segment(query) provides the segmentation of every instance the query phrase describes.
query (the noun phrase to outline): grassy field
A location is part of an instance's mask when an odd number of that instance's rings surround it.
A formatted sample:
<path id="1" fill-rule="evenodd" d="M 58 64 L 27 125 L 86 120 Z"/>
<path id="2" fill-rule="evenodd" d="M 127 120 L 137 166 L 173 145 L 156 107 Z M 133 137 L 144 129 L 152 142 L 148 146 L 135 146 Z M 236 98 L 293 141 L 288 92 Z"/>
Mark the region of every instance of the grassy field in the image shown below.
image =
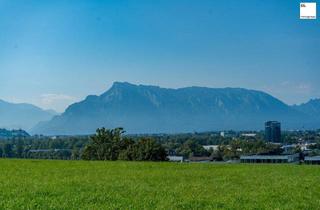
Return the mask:
<path id="1" fill-rule="evenodd" d="M 320 167 L 316 166 L 294 165 L 262 165 L 228 164 L 190 164 L 168 163 L 118 162 L 53 161 L 43 160 L 10 160 L 0 159 L 0 209 L 144 209 L 282 209 L 320 209 Z"/>

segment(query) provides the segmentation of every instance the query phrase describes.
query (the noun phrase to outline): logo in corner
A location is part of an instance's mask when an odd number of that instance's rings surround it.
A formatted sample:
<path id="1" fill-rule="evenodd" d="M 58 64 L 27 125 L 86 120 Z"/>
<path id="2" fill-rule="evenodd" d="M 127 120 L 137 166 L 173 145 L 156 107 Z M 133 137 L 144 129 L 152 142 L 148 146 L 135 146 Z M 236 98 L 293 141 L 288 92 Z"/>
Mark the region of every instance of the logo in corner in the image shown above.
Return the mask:
<path id="1" fill-rule="evenodd" d="M 301 3 L 300 4 L 300 19 L 316 19 L 316 2 L 303 2 Z"/>

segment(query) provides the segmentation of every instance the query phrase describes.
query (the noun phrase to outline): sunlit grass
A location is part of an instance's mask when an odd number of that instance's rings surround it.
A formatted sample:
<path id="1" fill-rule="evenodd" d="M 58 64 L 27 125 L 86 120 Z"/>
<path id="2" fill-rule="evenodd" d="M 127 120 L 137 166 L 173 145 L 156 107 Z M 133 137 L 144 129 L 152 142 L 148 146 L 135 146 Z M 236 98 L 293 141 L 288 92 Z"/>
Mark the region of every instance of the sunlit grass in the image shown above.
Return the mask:
<path id="1" fill-rule="evenodd" d="M 25 160 L 12 160 L 0 159 L 0 209 L 319 209 L 320 203 L 320 167 L 316 166 L 294 165 L 262 165 L 228 164 L 196 164 L 133 162 L 97 162 L 75 161 Z"/>

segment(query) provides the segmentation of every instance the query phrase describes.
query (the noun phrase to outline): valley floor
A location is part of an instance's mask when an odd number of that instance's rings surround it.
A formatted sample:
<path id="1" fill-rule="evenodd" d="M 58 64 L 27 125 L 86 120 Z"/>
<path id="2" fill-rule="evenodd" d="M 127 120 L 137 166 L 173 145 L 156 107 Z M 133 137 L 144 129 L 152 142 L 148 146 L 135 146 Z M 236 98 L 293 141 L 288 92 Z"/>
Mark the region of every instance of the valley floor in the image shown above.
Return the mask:
<path id="1" fill-rule="evenodd" d="M 0 159 L 0 209 L 131 209 L 283 209 L 319 209 L 320 203 L 320 167 L 304 165 L 280 165 L 214 164 L 163 163 L 139 162 L 103 162 L 69 161 L 29 160 Z"/>

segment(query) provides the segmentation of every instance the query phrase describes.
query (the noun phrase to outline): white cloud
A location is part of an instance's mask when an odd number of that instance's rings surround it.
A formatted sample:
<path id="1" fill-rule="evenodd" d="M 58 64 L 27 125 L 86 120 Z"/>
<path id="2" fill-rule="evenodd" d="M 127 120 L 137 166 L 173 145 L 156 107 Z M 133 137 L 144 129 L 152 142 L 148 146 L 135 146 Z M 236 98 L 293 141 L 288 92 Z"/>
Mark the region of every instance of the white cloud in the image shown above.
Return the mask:
<path id="1" fill-rule="evenodd" d="M 63 112 L 67 106 L 68 106 L 77 100 L 75 97 L 63 94 L 58 94 L 50 93 L 48 94 L 43 94 L 40 96 L 40 100 L 41 106 L 42 107 L 46 109 L 54 109 L 58 111 L 59 112 Z"/>
<path id="2" fill-rule="evenodd" d="M 282 86 L 286 86 L 290 85 L 290 81 L 284 81 L 279 84 Z"/>
<path id="3" fill-rule="evenodd" d="M 304 94 L 310 94 L 312 92 L 312 88 L 311 85 L 307 84 L 300 84 L 296 87 L 297 91 L 298 92 Z"/>
<path id="4" fill-rule="evenodd" d="M 288 81 L 282 81 L 279 86 L 281 87 L 280 91 L 289 91 L 293 93 L 300 94 L 305 94 L 307 95 L 311 93 L 313 89 L 311 85 L 307 83 L 295 83 Z"/>

